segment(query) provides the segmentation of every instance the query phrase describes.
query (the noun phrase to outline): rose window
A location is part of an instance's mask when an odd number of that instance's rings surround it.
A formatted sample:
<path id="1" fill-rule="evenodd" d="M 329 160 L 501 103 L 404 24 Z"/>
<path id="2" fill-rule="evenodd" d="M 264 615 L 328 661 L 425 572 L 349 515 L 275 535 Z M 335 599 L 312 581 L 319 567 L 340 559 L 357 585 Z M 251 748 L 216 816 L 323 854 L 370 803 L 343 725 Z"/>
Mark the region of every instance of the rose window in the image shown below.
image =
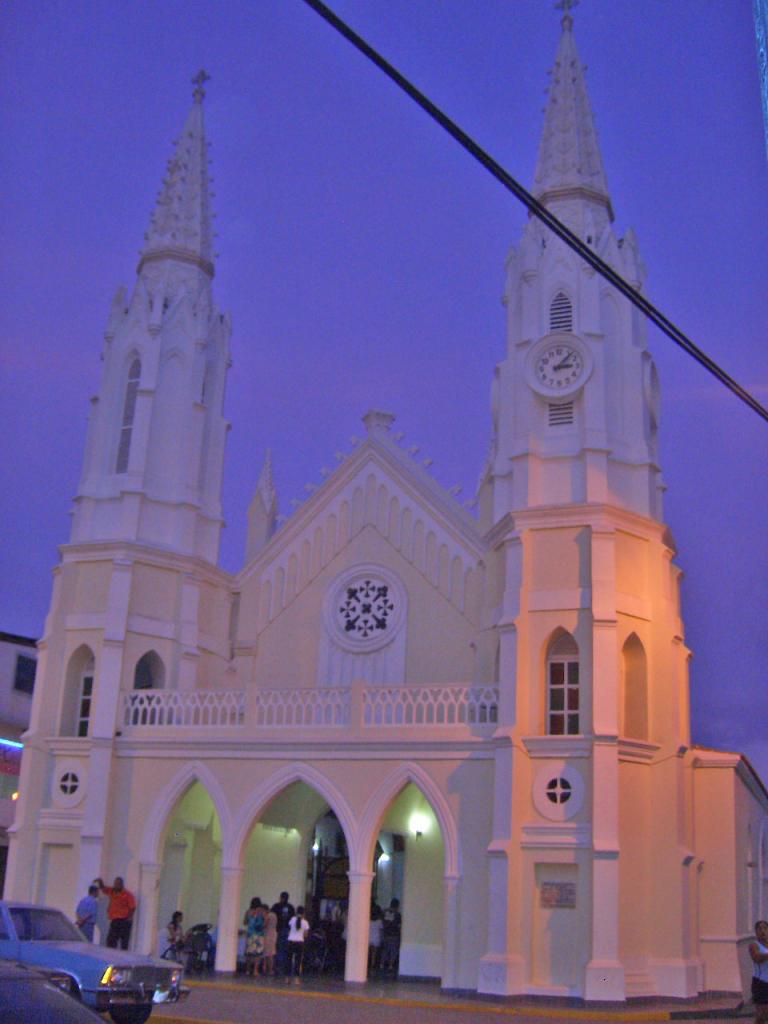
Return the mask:
<path id="1" fill-rule="evenodd" d="M 348 585 L 343 590 L 338 608 L 338 622 L 344 633 L 356 639 L 367 640 L 386 631 L 391 621 L 395 606 L 390 586 L 385 582 L 372 578 L 366 578 Z"/>

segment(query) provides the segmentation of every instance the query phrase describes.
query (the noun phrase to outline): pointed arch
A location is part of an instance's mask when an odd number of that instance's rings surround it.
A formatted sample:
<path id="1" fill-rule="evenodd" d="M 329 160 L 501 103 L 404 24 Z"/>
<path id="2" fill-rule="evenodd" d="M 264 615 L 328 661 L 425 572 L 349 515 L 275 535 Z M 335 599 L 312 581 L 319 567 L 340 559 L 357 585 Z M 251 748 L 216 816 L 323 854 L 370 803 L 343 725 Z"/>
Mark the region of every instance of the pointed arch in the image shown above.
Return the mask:
<path id="1" fill-rule="evenodd" d="M 160 862 L 162 853 L 161 844 L 167 822 L 177 804 L 194 783 L 198 782 L 206 791 L 212 802 L 221 827 L 223 845 L 226 847 L 226 838 L 231 834 L 231 814 L 225 794 L 217 778 L 203 762 L 193 761 L 181 768 L 177 773 L 163 788 L 157 796 L 150 812 L 146 819 L 141 843 L 139 859 L 141 863 L 156 864 Z"/>
<path id="2" fill-rule="evenodd" d="M 93 700 L 95 693 L 95 656 L 91 646 L 82 643 L 70 656 L 67 664 L 59 733 L 63 736 L 74 736 L 83 737 L 88 735 Z"/>
<path id="3" fill-rule="evenodd" d="M 578 646 L 573 635 L 562 627 L 557 627 L 550 636 L 545 648 L 545 701 L 544 730 L 547 735 L 578 735 L 581 730 L 580 658 Z"/>
<path id="4" fill-rule="evenodd" d="M 461 874 L 460 847 L 456 822 L 449 804 L 443 791 L 426 771 L 415 762 L 403 762 L 385 778 L 370 798 L 359 821 L 358 859 L 354 859 L 350 848 L 350 870 L 362 872 L 369 871 L 381 825 L 389 807 L 403 789 L 410 783 L 417 787 L 430 804 L 440 826 L 445 853 L 444 876 L 450 878 L 459 878 Z"/>
<path id="5" fill-rule="evenodd" d="M 336 815 L 344 832 L 350 857 L 350 864 L 354 863 L 357 846 L 357 834 L 356 819 L 348 802 L 339 789 L 324 775 L 310 765 L 296 763 L 277 770 L 255 789 L 239 813 L 231 834 L 222 832 L 224 838 L 222 856 L 222 867 L 239 867 L 242 863 L 246 844 L 253 826 L 269 803 L 292 783 L 303 782 L 324 798 Z"/>
<path id="6" fill-rule="evenodd" d="M 142 366 L 138 353 L 134 353 L 128 364 L 125 384 L 121 422 L 116 456 L 115 473 L 124 473 L 128 471 L 131 442 L 138 392 L 140 384 Z"/>
<path id="7" fill-rule="evenodd" d="M 633 631 L 622 646 L 622 730 L 625 737 L 641 740 L 648 740 L 649 734 L 647 660 L 644 647 L 638 636 Z"/>

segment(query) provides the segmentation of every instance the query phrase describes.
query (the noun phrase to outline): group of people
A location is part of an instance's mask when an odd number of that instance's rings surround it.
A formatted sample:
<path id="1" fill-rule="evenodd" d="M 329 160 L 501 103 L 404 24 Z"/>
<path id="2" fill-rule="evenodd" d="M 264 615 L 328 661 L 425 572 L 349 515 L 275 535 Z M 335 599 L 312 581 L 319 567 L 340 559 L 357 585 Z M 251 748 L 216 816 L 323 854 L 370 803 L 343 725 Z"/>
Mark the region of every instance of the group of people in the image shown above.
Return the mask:
<path id="1" fill-rule="evenodd" d="M 123 880 L 120 876 L 115 878 L 112 886 L 106 886 L 101 878 L 97 878 L 89 887 L 88 894 L 79 901 L 75 913 L 76 923 L 90 943 L 94 941 L 94 931 L 99 915 L 99 898 L 103 895 L 108 898 L 107 912 L 108 928 L 106 943 L 107 947 L 128 949 L 133 919 L 137 906 L 135 898 L 131 892 L 125 888 Z"/>
<path id="2" fill-rule="evenodd" d="M 368 965 L 370 971 L 397 977 L 399 966 L 399 957 L 402 927 L 402 916 L 399 909 L 400 905 L 398 898 L 393 898 L 388 908 L 384 912 L 376 902 L 372 903 L 369 930 L 369 956 Z"/>
<path id="3" fill-rule="evenodd" d="M 303 906 L 294 907 L 286 890 L 271 907 L 258 897 L 253 897 L 243 919 L 245 935 L 245 970 L 247 974 L 269 976 L 284 975 L 298 980 L 303 970 L 304 956 L 310 925 Z M 123 879 L 118 876 L 110 887 L 99 877 L 89 886 L 88 894 L 79 901 L 75 914 L 76 923 L 88 940 L 93 942 L 95 929 L 99 919 L 100 897 L 106 897 L 108 901 L 106 911 L 108 926 L 106 946 L 128 950 L 132 925 L 137 905 L 134 895 L 125 887 Z M 371 907 L 369 941 L 369 969 L 397 977 L 402 926 L 399 900 L 394 897 L 385 911 L 375 901 Z M 188 937 L 184 932 L 182 911 L 175 911 L 167 925 L 163 955 L 178 959 Z"/>
<path id="4" fill-rule="evenodd" d="M 303 906 L 294 907 L 289 900 L 289 893 L 282 891 L 278 902 L 269 907 L 258 897 L 253 897 L 243 919 L 245 931 L 245 970 L 247 974 L 270 976 L 281 974 L 293 977 L 297 983 L 302 972 L 306 939 L 310 929 L 309 921 L 305 915 Z"/>

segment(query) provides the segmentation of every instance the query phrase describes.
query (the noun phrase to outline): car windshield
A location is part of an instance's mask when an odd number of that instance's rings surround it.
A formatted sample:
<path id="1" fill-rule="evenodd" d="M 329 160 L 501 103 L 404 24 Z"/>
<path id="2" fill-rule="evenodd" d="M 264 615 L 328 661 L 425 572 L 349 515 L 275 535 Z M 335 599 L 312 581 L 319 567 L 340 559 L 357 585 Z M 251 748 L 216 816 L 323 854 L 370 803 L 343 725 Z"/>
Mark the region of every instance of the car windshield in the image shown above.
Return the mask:
<path id="1" fill-rule="evenodd" d="M 19 941 L 86 941 L 84 937 L 74 925 L 59 911 L 51 909 L 20 907 L 10 908 L 10 913 Z"/>

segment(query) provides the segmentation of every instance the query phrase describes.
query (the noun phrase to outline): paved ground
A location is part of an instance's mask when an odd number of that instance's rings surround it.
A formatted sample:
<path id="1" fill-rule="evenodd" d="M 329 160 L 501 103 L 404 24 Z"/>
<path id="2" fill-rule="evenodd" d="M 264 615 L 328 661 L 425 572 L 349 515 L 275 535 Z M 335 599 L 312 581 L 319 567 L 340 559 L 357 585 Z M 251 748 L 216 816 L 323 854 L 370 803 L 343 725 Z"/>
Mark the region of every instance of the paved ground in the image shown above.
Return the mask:
<path id="1" fill-rule="evenodd" d="M 236 977 L 226 980 L 191 982 L 192 992 L 188 1000 L 179 1007 L 156 1007 L 152 1020 L 159 1024 L 313 1024 L 490 1024 L 507 1020 L 511 1024 L 542 1024 L 542 1020 L 602 1024 L 609 1022 L 657 1022 L 685 1018 L 692 1024 L 714 1020 L 749 1020 L 752 1015 L 748 1007 L 736 1012 L 733 999 L 708 999 L 685 1004 L 660 1001 L 619 1007 L 598 1009 L 539 1003 L 523 1003 L 450 995 L 441 992 L 437 986 L 388 982 L 349 987 L 337 979 L 303 979 L 298 987 L 278 979 L 253 979 Z"/>

